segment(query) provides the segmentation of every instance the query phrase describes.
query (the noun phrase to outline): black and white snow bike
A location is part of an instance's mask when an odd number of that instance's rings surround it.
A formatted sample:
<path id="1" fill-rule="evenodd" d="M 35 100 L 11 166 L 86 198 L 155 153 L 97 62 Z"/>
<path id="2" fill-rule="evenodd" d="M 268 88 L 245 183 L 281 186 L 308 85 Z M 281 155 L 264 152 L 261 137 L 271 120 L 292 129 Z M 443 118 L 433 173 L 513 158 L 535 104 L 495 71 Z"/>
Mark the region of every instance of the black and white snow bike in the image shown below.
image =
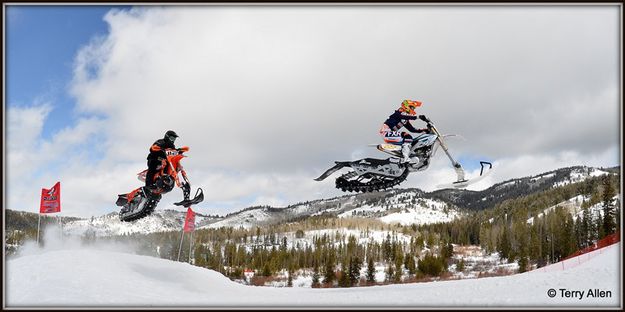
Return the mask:
<path id="1" fill-rule="evenodd" d="M 480 160 L 481 169 L 480 176 L 467 180 L 463 167 L 451 155 L 445 142 L 445 138 L 455 136 L 454 134 L 442 135 L 430 120 L 424 116 L 420 118 L 427 123 L 428 132 L 420 134 L 414 138 L 410 152 L 410 162 L 402 162 L 403 157 L 400 145 L 386 144 L 377 144 L 377 149 L 393 156 L 386 159 L 365 158 L 353 161 L 335 161 L 336 165 L 314 180 L 321 181 L 340 169 L 348 167 L 350 171 L 338 177 L 335 182 L 337 188 L 343 191 L 370 192 L 394 187 L 404 181 L 411 172 L 424 171 L 429 167 L 430 161 L 440 146 L 448 157 L 457 175 L 457 181 L 448 184 L 438 185 L 437 188 L 463 188 L 482 179 L 492 171 L 492 163 Z M 485 165 L 489 165 L 485 172 Z"/>

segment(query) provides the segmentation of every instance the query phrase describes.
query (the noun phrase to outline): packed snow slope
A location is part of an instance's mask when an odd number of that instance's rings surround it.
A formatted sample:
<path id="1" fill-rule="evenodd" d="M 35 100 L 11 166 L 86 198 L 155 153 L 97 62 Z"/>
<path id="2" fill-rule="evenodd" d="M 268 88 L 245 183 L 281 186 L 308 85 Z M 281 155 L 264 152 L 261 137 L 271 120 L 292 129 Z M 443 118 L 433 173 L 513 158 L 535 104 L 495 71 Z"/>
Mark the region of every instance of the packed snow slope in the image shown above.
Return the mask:
<path id="1" fill-rule="evenodd" d="M 617 244 L 603 249 L 601 253 L 575 267 L 563 271 L 543 272 L 535 271 L 511 276 L 449 281 L 365 287 L 324 289 L 312 288 L 279 288 L 242 285 L 231 281 L 217 272 L 180 262 L 102 249 L 90 249 L 82 247 L 51 250 L 41 250 L 9 260 L 6 265 L 6 307 L 13 307 L 294 307 L 298 308 L 307 307 L 479 307 L 517 306 L 528 307 L 621 307 L 620 268 L 621 245 Z M 610 298 L 587 297 L 589 289 L 610 292 Z M 566 296 L 563 290 L 584 292 L 582 298 Z M 556 296 L 552 298 L 547 295 L 550 289 L 556 289 Z"/>

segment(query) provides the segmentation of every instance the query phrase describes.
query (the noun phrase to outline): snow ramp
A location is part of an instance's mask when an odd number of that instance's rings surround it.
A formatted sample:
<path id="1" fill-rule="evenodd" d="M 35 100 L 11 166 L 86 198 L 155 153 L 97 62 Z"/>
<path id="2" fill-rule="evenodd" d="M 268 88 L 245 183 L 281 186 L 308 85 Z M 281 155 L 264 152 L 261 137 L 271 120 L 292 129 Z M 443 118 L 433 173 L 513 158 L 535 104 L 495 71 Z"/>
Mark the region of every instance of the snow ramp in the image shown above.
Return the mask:
<path id="1" fill-rule="evenodd" d="M 217 272 L 184 263 L 128 253 L 82 248 L 42 251 L 35 254 L 21 256 L 7 261 L 5 278 L 6 308 L 36 307 L 104 308 L 109 307 L 140 308 L 150 307 L 181 308 L 263 308 L 280 307 L 284 308 L 345 307 L 365 308 L 528 307 L 560 308 L 565 307 L 621 307 L 622 303 L 620 264 L 621 243 L 606 248 L 599 254 L 573 267 L 563 270 L 541 272 L 537 270 L 516 275 L 475 279 L 365 287 L 322 289 L 300 288 L 279 288 L 242 285 L 231 281 Z"/>

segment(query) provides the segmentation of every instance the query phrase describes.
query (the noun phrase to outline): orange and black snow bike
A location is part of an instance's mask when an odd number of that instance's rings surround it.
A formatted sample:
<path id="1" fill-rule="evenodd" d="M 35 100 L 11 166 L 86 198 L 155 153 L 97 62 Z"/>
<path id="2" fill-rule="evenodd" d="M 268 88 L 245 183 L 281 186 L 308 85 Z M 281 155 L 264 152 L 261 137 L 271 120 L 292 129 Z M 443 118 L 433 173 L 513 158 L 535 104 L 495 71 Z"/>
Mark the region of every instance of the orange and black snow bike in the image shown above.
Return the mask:
<path id="1" fill-rule="evenodd" d="M 193 199 L 189 199 L 191 187 L 185 171 L 180 162 L 185 157 L 184 153 L 190 149 L 186 146 L 178 149 L 165 149 L 166 159 L 163 159 L 161 165 L 157 168 L 157 172 L 154 177 L 154 182 L 148 187 L 140 187 L 126 194 L 119 194 L 115 205 L 122 207 L 119 215 L 121 221 L 133 221 L 144 217 L 152 213 L 160 200 L 163 194 L 171 191 L 176 185 L 183 190 L 184 200 L 173 204 L 180 206 L 188 207 L 202 202 L 204 198 L 202 189 L 198 188 Z M 145 183 L 147 169 L 138 174 L 138 179 Z M 180 173 L 182 180 L 178 177 Z"/>

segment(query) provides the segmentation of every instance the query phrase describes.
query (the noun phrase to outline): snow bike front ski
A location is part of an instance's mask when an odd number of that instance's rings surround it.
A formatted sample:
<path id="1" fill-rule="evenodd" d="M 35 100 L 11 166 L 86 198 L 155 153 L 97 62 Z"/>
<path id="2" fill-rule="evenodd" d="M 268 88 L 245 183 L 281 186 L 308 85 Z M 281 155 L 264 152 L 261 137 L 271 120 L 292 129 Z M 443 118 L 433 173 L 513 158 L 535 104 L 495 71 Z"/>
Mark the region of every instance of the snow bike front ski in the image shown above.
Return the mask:
<path id="1" fill-rule="evenodd" d="M 190 195 L 191 187 L 185 171 L 180 162 L 186 156 L 182 154 L 190 149 L 186 146 L 179 149 L 168 149 L 165 151 L 167 156 L 158 168 L 154 178 L 154 183 L 149 187 L 140 187 L 126 194 L 119 194 L 115 205 L 122 207 L 119 214 L 120 220 L 128 222 L 140 219 L 149 215 L 154 211 L 163 194 L 170 192 L 176 186 L 180 187 L 183 191 L 184 200 L 173 204 L 180 206 L 188 207 L 202 202 L 204 198 L 202 189 L 198 188 L 194 197 L 190 200 Z M 138 174 L 138 179 L 145 183 L 147 169 Z M 183 181 L 180 180 L 179 173 L 182 177 Z"/>

